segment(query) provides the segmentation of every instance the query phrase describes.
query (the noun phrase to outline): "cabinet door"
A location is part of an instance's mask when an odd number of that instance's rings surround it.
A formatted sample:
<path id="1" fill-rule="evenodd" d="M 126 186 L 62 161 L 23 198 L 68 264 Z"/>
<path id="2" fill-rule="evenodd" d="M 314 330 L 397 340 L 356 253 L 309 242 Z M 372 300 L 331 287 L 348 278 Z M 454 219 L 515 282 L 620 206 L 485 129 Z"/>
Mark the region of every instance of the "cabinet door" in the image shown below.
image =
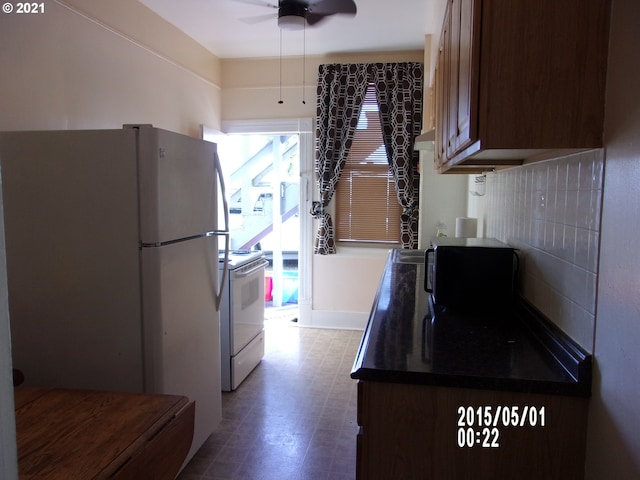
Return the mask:
<path id="1" fill-rule="evenodd" d="M 441 42 L 434 74 L 435 80 L 435 126 L 436 130 L 435 139 L 435 162 L 438 168 L 446 162 L 446 150 L 447 138 L 445 125 L 447 116 L 447 103 L 445 97 L 444 71 L 445 73 L 443 54 L 443 46 Z"/>
<path id="2" fill-rule="evenodd" d="M 475 25 L 478 21 L 480 15 L 474 15 L 474 8 L 480 4 L 480 0 L 455 0 L 460 3 L 459 9 L 458 54 L 458 82 L 456 116 L 456 151 L 460 151 L 467 147 L 477 139 L 477 119 L 473 116 L 478 97 L 477 75 L 478 67 L 477 43 L 474 38 L 477 31 Z"/>
<path id="3" fill-rule="evenodd" d="M 439 112 L 444 151 L 439 164 L 439 172 L 458 170 L 469 174 L 472 166 L 484 170 L 500 165 L 520 165 L 526 159 L 533 161 L 560 154 L 567 149 L 578 150 L 601 147 L 607 58 L 610 0 L 588 2 L 547 0 L 531 2 L 514 2 L 510 0 L 447 0 L 447 13 L 443 28 L 440 76 L 443 80 L 443 111 Z M 567 25 L 567 17 L 575 20 Z"/>
<path id="4" fill-rule="evenodd" d="M 445 76 L 447 105 L 446 109 L 448 113 L 446 120 L 445 128 L 447 137 L 446 149 L 447 157 L 451 158 L 457 150 L 457 117 L 459 70 L 459 50 L 458 46 L 460 31 L 460 0 L 450 0 L 449 7 L 449 14 L 447 18 L 444 46 Z"/>

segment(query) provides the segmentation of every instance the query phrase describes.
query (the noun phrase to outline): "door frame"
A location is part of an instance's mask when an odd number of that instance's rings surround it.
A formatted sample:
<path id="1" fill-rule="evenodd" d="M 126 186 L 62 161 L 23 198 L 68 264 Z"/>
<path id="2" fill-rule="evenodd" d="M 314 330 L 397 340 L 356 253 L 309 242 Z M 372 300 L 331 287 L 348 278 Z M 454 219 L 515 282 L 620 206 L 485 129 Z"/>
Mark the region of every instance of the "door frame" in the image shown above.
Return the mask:
<path id="1" fill-rule="evenodd" d="M 309 213 L 313 199 L 313 182 L 314 122 L 312 118 L 291 118 L 285 119 L 230 120 L 222 122 L 222 134 L 264 134 L 268 135 L 289 134 L 299 134 L 300 170 L 300 196 L 299 200 L 300 210 L 300 246 L 298 262 L 298 288 L 299 326 L 311 325 L 312 303 L 312 254 L 313 232 L 313 219 Z"/>

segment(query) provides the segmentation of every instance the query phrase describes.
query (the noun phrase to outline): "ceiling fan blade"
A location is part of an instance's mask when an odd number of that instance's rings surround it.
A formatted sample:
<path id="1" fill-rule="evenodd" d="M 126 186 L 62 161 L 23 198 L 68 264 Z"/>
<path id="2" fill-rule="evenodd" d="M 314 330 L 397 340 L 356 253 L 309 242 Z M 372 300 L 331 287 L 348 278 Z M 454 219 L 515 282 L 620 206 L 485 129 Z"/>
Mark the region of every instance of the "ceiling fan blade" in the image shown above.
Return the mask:
<path id="1" fill-rule="evenodd" d="M 275 8 L 275 9 L 279 8 L 278 6 L 264 0 L 233 0 L 238 3 L 243 3 L 253 5 L 261 6 L 271 8 Z"/>
<path id="2" fill-rule="evenodd" d="M 344 14 L 355 15 L 357 11 L 356 3 L 352 0 L 319 0 L 309 4 L 308 9 L 309 13 L 326 15 L 339 14 Z"/>
<path id="3" fill-rule="evenodd" d="M 238 19 L 244 23 L 254 25 L 252 24 L 257 24 L 262 22 L 271 20 L 279 18 L 277 13 L 269 13 L 271 14 L 260 15 L 242 18 Z"/>
<path id="4" fill-rule="evenodd" d="M 309 26 L 313 26 L 317 25 L 326 19 L 331 14 L 317 14 L 308 12 L 306 16 L 306 21 Z"/>

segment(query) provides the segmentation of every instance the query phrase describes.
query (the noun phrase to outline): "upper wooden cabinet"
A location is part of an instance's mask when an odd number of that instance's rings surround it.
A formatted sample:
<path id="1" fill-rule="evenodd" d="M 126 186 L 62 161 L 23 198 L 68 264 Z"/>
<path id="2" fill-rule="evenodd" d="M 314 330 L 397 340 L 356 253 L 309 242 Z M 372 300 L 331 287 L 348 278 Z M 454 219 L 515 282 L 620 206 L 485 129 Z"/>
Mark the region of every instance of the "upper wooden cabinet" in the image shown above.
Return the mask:
<path id="1" fill-rule="evenodd" d="M 442 32 L 435 73 L 436 147 L 436 167 L 443 173 L 471 173 L 502 165 L 521 165 L 524 161 L 544 159 L 561 152 L 602 147 L 602 140 L 610 5 L 610 0 L 449 0 Z"/>

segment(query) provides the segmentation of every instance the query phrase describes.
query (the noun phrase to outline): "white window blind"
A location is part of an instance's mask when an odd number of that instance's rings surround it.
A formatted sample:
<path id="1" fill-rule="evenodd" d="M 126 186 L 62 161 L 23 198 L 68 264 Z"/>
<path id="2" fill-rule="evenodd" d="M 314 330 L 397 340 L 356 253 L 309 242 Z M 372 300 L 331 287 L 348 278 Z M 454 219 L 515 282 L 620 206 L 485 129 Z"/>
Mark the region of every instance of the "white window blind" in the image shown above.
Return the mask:
<path id="1" fill-rule="evenodd" d="M 400 216 L 402 209 L 397 199 L 394 180 L 388 162 L 383 140 L 374 84 L 370 84 L 367 90 L 350 152 L 336 189 L 337 241 L 348 241 L 390 243 L 399 243 L 400 235 Z"/>

